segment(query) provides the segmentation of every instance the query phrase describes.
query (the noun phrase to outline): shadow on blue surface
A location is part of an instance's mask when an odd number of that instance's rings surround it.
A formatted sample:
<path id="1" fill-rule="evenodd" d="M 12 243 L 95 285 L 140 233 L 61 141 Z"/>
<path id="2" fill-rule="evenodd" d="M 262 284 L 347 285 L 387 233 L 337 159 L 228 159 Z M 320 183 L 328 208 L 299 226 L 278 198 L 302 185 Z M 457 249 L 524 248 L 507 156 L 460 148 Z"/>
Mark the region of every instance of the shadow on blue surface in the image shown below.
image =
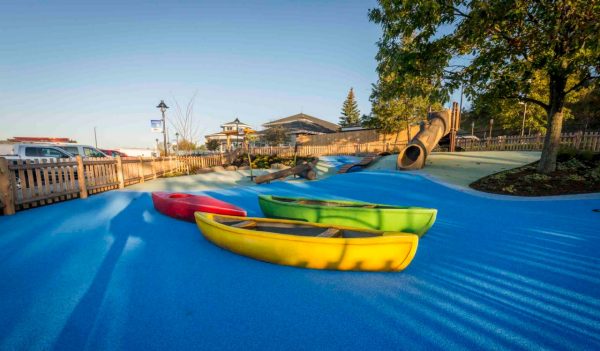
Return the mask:
<path id="1" fill-rule="evenodd" d="M 126 349 L 366 349 L 600 349 L 600 263 L 599 214 L 590 210 L 600 207 L 600 199 L 544 201 L 524 201 L 480 197 L 454 190 L 415 175 L 392 172 L 360 172 L 333 177 L 317 182 L 282 182 L 266 185 L 210 191 L 210 195 L 246 208 L 250 216 L 262 216 L 256 197 L 257 193 L 358 199 L 363 201 L 439 208 L 438 221 L 421 241 L 414 262 L 401 273 L 372 273 L 305 270 L 267 264 L 224 251 L 204 240 L 195 225 L 159 215 L 153 208 L 148 193 L 112 192 L 23 212 L 11 217 L 0 217 L 0 260 L 0 348 L 41 350 Z"/>

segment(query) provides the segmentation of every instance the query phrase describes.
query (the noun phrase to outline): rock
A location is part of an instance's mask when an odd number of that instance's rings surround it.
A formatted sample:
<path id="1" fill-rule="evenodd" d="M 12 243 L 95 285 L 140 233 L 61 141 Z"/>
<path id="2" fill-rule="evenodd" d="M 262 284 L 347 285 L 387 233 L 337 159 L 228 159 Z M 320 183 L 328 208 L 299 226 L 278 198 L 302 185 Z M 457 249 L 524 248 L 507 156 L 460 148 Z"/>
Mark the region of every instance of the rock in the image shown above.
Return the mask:
<path id="1" fill-rule="evenodd" d="M 238 168 L 236 166 L 232 165 L 228 166 L 224 169 L 227 171 L 236 171 Z"/>
<path id="2" fill-rule="evenodd" d="M 248 170 L 251 168 L 248 166 L 242 166 L 237 169 L 239 170 Z"/>
<path id="3" fill-rule="evenodd" d="M 224 167 L 220 166 L 214 166 L 210 168 L 214 171 L 224 171 L 225 169 Z"/>

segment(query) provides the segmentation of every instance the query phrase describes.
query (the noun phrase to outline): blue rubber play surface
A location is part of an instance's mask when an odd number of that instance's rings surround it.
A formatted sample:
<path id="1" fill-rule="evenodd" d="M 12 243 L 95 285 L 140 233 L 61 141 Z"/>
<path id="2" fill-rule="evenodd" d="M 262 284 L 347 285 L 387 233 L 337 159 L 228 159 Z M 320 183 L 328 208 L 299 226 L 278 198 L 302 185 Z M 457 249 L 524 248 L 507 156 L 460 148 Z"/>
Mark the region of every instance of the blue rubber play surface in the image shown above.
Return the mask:
<path id="1" fill-rule="evenodd" d="M 600 196 L 583 199 L 553 200 L 526 200 L 479 196 L 453 189 L 413 174 L 386 171 L 347 173 L 315 182 L 276 182 L 268 185 L 212 191 L 206 193 L 247 209 L 250 216 L 262 216 L 256 197 L 258 193 L 346 198 L 374 202 L 439 208 L 438 221 L 420 241 L 416 258 L 405 271 L 396 273 L 373 273 L 306 270 L 263 263 L 225 251 L 204 240 L 195 225 L 162 216 L 153 209 L 149 192 L 115 191 L 26 211 L 0 219 L 0 349 L 5 350 L 254 350 L 277 349 L 285 350 L 484 349 L 575 349 L 600 350 L 600 215 Z"/>

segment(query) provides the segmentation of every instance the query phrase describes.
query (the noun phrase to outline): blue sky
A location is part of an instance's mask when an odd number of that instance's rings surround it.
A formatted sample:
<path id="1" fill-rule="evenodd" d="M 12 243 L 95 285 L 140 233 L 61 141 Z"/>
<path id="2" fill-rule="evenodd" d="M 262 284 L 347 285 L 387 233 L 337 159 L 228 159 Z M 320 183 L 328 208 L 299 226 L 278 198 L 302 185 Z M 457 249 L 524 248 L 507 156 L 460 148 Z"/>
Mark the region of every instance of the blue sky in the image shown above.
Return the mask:
<path id="1" fill-rule="evenodd" d="M 4 2 L 0 18 L 0 139 L 15 136 L 41 136 L 72 137 L 83 143 L 93 144 L 93 127 L 97 126 L 99 147 L 150 147 L 159 135 L 150 132 L 150 120 L 161 118 L 155 107 L 162 98 L 171 106 L 175 97 L 182 105 L 197 91 L 195 116 L 201 127 L 201 136 L 219 130 L 219 125 L 237 117 L 256 128 L 270 120 L 302 112 L 334 122 L 338 121 L 341 106 L 350 87 L 354 87 L 361 112 L 368 113 L 370 109 L 369 97 L 372 83 L 376 82 L 376 42 L 380 33 L 378 26 L 368 21 L 367 10 L 376 6 L 375 1 L 229 1 L 225 2 L 183 1 L 22 1 Z"/>

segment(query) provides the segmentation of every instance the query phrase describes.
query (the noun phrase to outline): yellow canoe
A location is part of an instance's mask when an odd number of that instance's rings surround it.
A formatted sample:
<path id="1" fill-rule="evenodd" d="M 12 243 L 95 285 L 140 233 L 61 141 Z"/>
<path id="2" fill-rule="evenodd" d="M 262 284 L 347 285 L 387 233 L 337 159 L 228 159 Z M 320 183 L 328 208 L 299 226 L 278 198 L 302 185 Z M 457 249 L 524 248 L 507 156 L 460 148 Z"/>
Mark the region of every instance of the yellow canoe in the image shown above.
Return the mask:
<path id="1" fill-rule="evenodd" d="M 268 262 L 284 265 L 306 268 L 318 269 L 369 271 L 400 271 L 407 267 L 415 256 L 419 238 L 414 234 L 373 230 L 289 220 L 230 216 L 196 212 L 195 216 L 198 227 L 206 238 L 217 246 L 242 255 Z"/>

